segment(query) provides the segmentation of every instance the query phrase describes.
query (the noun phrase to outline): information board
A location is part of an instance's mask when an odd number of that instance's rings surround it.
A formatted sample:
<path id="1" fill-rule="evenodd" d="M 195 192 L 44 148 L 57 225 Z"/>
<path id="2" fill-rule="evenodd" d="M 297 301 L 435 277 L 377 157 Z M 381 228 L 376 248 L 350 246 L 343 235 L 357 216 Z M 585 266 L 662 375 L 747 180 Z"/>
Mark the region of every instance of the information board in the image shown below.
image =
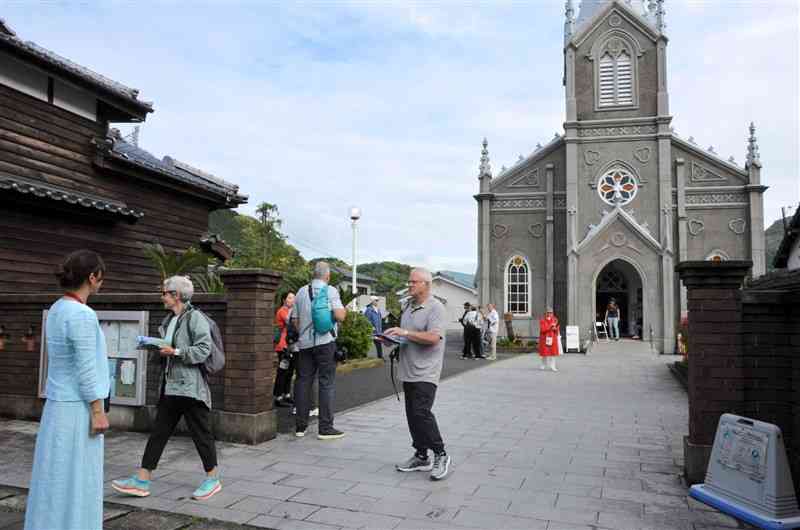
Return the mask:
<path id="1" fill-rule="evenodd" d="M 148 311 L 98 311 L 97 314 L 101 329 L 105 337 L 111 383 L 110 395 L 112 404 L 141 406 L 145 404 L 146 388 L 147 352 L 137 349 L 136 336 L 147 335 L 149 316 Z M 39 396 L 44 398 L 47 378 L 47 350 L 46 329 L 47 309 L 43 313 L 40 361 Z"/>

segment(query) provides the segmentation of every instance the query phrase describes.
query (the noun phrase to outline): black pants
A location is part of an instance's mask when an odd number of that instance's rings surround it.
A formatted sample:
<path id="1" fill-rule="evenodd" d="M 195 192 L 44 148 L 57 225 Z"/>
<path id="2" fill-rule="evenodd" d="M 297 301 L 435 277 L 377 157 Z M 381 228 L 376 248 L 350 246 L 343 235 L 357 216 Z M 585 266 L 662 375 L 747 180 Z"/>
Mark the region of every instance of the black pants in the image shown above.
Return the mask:
<path id="1" fill-rule="evenodd" d="M 273 392 L 273 396 L 276 398 L 280 397 L 286 394 L 291 394 L 292 379 L 293 377 L 296 364 L 295 356 L 290 352 L 278 352 L 279 358 L 281 360 L 285 358 L 289 360 L 289 365 L 286 369 L 280 368 L 280 360 L 278 370 L 277 368 Z"/>
<path id="2" fill-rule="evenodd" d="M 376 353 L 378 358 L 383 358 L 382 345 L 381 341 L 376 340 L 372 341 L 374 342 L 376 349 Z"/>
<path id="3" fill-rule="evenodd" d="M 480 331 L 478 328 L 471 326 L 467 326 L 465 329 L 466 339 L 465 356 L 470 357 L 478 357 L 482 356 L 481 349 L 481 343 L 480 345 L 481 337 Z"/>
<path id="4" fill-rule="evenodd" d="M 336 364 L 335 358 L 336 344 L 332 342 L 327 344 L 300 350 L 297 356 L 298 379 L 295 386 L 296 425 L 297 429 L 303 430 L 307 427 L 312 398 L 311 393 L 314 377 L 318 376 L 319 387 L 318 391 L 319 413 L 318 427 L 320 432 L 333 428 L 334 417 L 333 412 L 333 403 L 335 396 L 335 386 Z"/>
<path id="5" fill-rule="evenodd" d="M 412 440 L 412 444 L 418 455 L 427 455 L 428 448 L 437 454 L 444 453 L 444 444 L 441 437 L 436 420 L 431 410 L 434 402 L 437 388 L 435 384 L 427 382 L 403 382 L 403 387 L 407 420 Z"/>
<path id="6" fill-rule="evenodd" d="M 168 440 L 172 435 L 181 417 L 184 417 L 194 443 L 199 454 L 206 472 L 213 470 L 217 465 L 217 458 L 214 438 L 210 426 L 210 411 L 203 402 L 187 397 L 162 395 L 158 405 L 154 428 L 148 440 L 142 460 L 141 467 L 150 471 L 155 470 Z"/>

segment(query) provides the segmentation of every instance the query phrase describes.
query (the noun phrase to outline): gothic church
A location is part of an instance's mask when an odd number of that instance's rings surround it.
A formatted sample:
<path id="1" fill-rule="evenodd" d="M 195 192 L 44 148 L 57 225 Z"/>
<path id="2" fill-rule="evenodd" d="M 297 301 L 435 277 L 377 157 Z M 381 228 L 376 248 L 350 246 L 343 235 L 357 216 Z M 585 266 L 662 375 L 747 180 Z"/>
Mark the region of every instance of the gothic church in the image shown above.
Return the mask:
<path id="1" fill-rule="evenodd" d="M 752 123 L 744 168 L 675 134 L 671 127 L 666 65 L 667 43 L 664 0 L 583 0 L 576 20 L 572 0 L 567 0 L 564 36 L 566 120 L 563 133 L 501 173 L 493 176 L 485 139 L 479 169 L 478 218 L 478 291 L 480 304 L 496 303 L 501 312 L 513 314 L 515 329 L 525 335 L 539 332 L 535 325 L 547 306 L 553 306 L 563 325 L 579 325 L 582 344 L 593 337 L 595 322 L 601 319 L 608 299 L 613 296 L 621 307 L 621 334 L 652 340 L 655 349 L 663 353 L 674 353 L 676 328 L 686 308 L 686 296 L 673 267 L 682 260 L 753 260 L 753 277 L 765 273 L 762 170 Z"/>

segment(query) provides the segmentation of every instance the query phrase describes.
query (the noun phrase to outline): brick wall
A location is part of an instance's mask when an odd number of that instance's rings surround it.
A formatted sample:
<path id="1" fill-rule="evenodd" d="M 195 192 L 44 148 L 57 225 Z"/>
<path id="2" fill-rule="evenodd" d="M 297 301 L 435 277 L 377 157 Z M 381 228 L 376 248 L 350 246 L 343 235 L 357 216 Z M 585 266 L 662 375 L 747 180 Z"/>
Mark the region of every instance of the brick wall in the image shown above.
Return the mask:
<path id="1" fill-rule="evenodd" d="M 688 291 L 689 327 L 689 432 L 687 452 L 705 446 L 710 450 L 721 413 L 732 413 L 775 424 L 781 429 L 795 479 L 796 489 L 800 484 L 800 363 L 800 310 L 800 271 L 774 273 L 740 287 L 750 267 L 750 262 L 683 262 L 676 267 Z M 688 469 L 691 458 L 687 453 L 687 477 L 698 477 L 698 470 Z M 702 481 L 708 455 L 699 476 Z"/>
<path id="2" fill-rule="evenodd" d="M 226 355 L 226 367 L 221 373 L 209 376 L 218 438 L 249 443 L 257 443 L 274 436 L 275 431 L 271 394 L 276 365 L 273 341 L 274 297 L 281 275 L 263 270 L 226 270 L 221 274 L 226 287 L 226 295 L 196 294 L 192 302 L 216 321 L 223 335 Z M 44 401 L 38 398 L 38 385 L 42 314 L 59 297 L 60 293 L 38 293 L 34 294 L 0 294 L 0 321 L 9 337 L 0 353 L 0 416 L 30 419 L 39 419 Z M 88 303 L 96 311 L 149 311 L 149 335 L 158 336 L 158 328 L 166 314 L 158 294 L 152 293 L 95 294 Z M 151 354 L 147 366 L 146 408 L 151 419 L 160 393 L 160 357 Z M 27 351 L 27 344 L 21 339 L 32 325 L 35 341 L 33 351 Z M 149 422 L 147 414 L 137 416 L 131 428 L 148 428 Z"/>

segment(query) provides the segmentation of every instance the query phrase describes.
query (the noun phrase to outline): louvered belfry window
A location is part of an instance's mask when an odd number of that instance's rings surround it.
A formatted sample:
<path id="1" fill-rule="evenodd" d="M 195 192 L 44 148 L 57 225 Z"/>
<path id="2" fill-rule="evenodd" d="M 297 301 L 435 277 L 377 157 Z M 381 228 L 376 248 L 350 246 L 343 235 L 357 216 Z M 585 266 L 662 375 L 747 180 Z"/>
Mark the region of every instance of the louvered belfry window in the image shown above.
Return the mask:
<path id="1" fill-rule="evenodd" d="M 634 74 L 631 54 L 627 45 L 620 38 L 612 38 L 602 47 L 598 64 L 598 74 L 597 78 L 598 86 L 598 107 L 626 106 L 634 104 Z"/>

